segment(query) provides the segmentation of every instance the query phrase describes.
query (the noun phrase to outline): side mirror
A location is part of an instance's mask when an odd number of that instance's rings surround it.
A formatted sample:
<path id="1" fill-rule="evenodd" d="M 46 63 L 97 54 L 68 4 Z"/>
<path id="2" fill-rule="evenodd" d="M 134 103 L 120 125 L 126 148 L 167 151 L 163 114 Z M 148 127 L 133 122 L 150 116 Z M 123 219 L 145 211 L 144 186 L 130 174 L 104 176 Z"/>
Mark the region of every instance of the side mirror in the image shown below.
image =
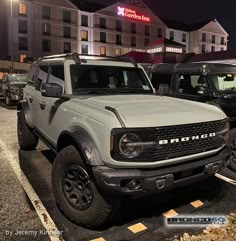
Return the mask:
<path id="1" fill-rule="evenodd" d="M 169 85 L 167 84 L 161 84 L 159 85 L 158 94 L 161 95 L 167 95 L 169 92 Z"/>
<path id="2" fill-rule="evenodd" d="M 48 97 L 52 97 L 59 98 L 62 96 L 63 92 L 63 90 L 62 86 L 59 85 L 55 83 L 43 83 L 41 88 L 41 92 L 42 96 Z"/>
<path id="3" fill-rule="evenodd" d="M 203 96 L 213 96 L 213 91 L 207 87 L 202 86 L 198 86 L 197 89 L 197 94 Z"/>

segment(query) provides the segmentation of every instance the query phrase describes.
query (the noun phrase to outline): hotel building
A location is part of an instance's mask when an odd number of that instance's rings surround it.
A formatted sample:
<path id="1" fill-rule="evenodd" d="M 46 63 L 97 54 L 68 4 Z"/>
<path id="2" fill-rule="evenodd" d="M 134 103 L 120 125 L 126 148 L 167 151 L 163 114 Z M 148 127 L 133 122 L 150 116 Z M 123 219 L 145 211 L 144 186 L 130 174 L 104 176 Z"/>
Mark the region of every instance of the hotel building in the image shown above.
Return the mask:
<path id="1" fill-rule="evenodd" d="M 61 53 L 74 52 L 107 56 L 117 56 L 126 54 L 132 51 L 153 53 L 160 52 L 186 53 L 193 52 L 197 54 L 201 53 L 227 50 L 227 44 L 228 34 L 216 19 L 211 20 L 193 25 L 180 24 L 178 22 L 160 19 L 142 0 L 130 0 L 110 1 L 114 3 L 105 7 L 97 4 L 93 4 L 87 1 L 71 0 L 0 0 L 0 59 L 5 60 L 11 60 L 19 62 L 24 62 L 25 57 L 36 59 L 41 56 Z M 169 43 L 173 43 L 168 46 L 163 47 L 163 43 L 167 39 Z"/>

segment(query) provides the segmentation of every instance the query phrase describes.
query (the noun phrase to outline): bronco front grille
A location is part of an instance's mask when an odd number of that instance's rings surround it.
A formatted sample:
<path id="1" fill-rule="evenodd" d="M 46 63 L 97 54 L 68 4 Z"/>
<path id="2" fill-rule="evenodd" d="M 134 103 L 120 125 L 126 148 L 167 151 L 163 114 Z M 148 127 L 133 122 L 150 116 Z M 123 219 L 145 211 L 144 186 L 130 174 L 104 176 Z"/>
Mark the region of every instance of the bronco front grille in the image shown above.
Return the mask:
<path id="1" fill-rule="evenodd" d="M 222 121 L 217 121 L 182 125 L 170 126 L 146 128 L 116 128 L 112 130 L 112 134 L 114 138 L 114 148 L 111 154 L 112 158 L 119 161 L 146 161 L 148 162 L 153 161 L 165 160 L 178 157 L 200 153 L 220 148 L 220 147 L 224 146 L 225 142 L 224 135 L 227 133 L 219 133 L 226 129 L 227 124 L 227 120 L 220 120 Z M 149 146 L 143 146 L 143 150 L 141 154 L 137 157 L 129 160 L 121 155 L 119 151 L 119 139 L 126 133 L 134 133 L 139 136 L 142 142 L 154 142 L 157 143 Z M 197 136 L 206 135 L 208 135 L 206 138 L 192 139 L 193 136 Z M 169 143 L 174 139 L 179 139 L 179 142 Z M 181 138 L 190 138 L 186 141 L 181 141 Z M 209 136 L 210 133 L 216 133 L 211 137 Z M 165 143 L 164 145 L 159 143 L 161 142 Z"/>

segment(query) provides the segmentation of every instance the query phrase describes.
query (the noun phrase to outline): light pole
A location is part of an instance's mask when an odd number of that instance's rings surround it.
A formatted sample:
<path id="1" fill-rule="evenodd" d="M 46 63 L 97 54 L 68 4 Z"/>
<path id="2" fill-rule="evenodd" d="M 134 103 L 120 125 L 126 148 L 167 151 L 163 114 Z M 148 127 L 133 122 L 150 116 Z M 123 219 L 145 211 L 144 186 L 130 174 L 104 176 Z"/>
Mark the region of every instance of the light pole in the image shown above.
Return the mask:
<path id="1" fill-rule="evenodd" d="M 11 35 L 10 40 L 11 38 L 10 44 L 11 60 L 11 71 L 9 72 L 13 73 L 13 0 L 10 0 L 10 17 L 11 31 Z"/>

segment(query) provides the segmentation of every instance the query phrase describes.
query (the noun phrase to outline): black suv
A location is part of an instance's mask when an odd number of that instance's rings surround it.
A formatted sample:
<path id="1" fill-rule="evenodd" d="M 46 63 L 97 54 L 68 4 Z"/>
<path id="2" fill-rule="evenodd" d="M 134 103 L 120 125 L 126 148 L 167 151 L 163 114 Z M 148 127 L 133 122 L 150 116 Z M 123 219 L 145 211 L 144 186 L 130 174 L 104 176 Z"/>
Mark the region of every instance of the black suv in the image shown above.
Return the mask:
<path id="1" fill-rule="evenodd" d="M 209 63 L 182 63 L 178 64 L 154 64 L 151 68 L 149 75 L 152 83 L 158 94 L 180 98 L 217 105 L 223 110 L 230 119 L 231 130 L 230 134 L 232 147 L 232 160 L 229 166 L 230 169 L 236 172 L 236 66 L 227 64 Z"/>

